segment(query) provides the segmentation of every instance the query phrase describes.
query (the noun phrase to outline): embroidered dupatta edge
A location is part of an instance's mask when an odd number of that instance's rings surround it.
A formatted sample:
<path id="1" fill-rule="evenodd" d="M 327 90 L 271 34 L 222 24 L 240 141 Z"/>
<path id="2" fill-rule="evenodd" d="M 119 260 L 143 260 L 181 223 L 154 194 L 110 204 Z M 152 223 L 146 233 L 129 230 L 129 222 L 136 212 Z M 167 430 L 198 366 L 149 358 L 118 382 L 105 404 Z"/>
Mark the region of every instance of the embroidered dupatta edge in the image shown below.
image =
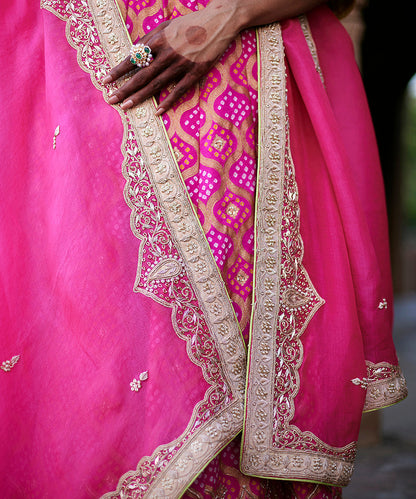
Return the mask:
<path id="1" fill-rule="evenodd" d="M 170 147 L 161 118 L 154 116 L 155 107 L 151 99 L 141 105 L 127 112 L 116 106 L 122 119 L 124 130 L 122 149 L 124 157 L 123 172 L 126 179 L 125 196 L 127 203 L 132 210 L 131 223 L 133 233 L 143 243 L 143 238 L 134 222 L 136 207 L 131 198 L 129 163 L 134 163 L 134 167 L 146 167 L 165 218 L 175 241 L 176 247 L 183 258 L 168 258 L 162 273 L 176 275 L 181 261 L 186 262 L 184 266 L 194 290 L 211 334 L 215 338 L 219 359 L 212 359 L 212 363 L 219 362 L 224 382 L 229 391 L 216 415 L 200 425 L 197 420 L 199 410 L 203 404 L 208 402 L 218 382 L 191 352 L 190 339 L 181 333 L 175 307 L 161 299 L 155 294 L 137 285 L 142 266 L 142 244 L 140 249 L 135 291 L 140 292 L 173 309 L 172 314 L 174 328 L 180 337 L 187 340 L 189 359 L 201 367 L 203 377 L 214 387 L 208 390 L 203 401 L 196 405 L 187 428 L 175 441 L 158 447 L 151 456 L 146 456 L 141 459 L 135 471 L 129 471 L 121 477 L 116 491 L 105 494 L 104 498 L 118 497 L 133 493 L 137 497 L 179 497 L 200 472 L 224 446 L 228 443 L 241 431 L 245 372 L 245 348 L 238 324 L 228 294 L 191 203 Z M 124 59 L 129 50 L 131 43 L 115 2 L 111 0 L 74 1 L 64 3 L 53 0 L 44 0 L 40 6 L 66 22 L 66 33 L 69 44 L 77 50 L 78 63 L 83 70 L 89 73 L 94 86 L 103 92 L 104 98 L 108 100 L 108 90 L 100 82 L 109 69 Z M 139 149 L 142 157 L 137 159 Z"/>

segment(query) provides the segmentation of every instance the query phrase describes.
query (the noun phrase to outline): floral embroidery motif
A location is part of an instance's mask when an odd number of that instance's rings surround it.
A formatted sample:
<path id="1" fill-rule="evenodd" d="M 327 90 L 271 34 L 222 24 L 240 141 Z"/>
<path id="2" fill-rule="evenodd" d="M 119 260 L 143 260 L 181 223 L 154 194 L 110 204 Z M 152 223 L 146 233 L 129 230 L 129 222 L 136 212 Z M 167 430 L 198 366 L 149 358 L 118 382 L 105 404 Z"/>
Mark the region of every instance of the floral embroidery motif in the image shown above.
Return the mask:
<path id="1" fill-rule="evenodd" d="M 142 385 L 141 384 L 142 382 L 147 380 L 148 378 L 148 371 L 146 371 L 139 374 L 138 379 L 134 378 L 132 382 L 130 383 L 131 391 L 138 392 Z"/>
<path id="2" fill-rule="evenodd" d="M 386 299 L 384 297 L 380 302 L 378 306 L 378 309 L 383 310 L 381 309 L 386 309 L 388 308 L 388 304 Z"/>
<path id="3" fill-rule="evenodd" d="M 3 361 L 0 367 L 3 371 L 8 372 L 14 367 L 19 360 L 20 359 L 20 355 L 15 355 L 9 360 Z"/>

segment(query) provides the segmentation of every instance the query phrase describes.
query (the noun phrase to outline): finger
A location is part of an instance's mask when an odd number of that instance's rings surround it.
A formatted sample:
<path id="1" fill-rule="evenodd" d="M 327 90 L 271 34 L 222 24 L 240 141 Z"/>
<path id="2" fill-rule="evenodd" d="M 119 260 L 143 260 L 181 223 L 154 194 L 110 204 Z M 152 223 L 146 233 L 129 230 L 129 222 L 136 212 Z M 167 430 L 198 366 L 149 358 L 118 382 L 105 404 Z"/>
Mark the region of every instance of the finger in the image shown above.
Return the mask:
<path id="1" fill-rule="evenodd" d="M 172 77 L 180 75 L 182 76 L 185 70 L 181 68 L 181 63 L 177 60 L 177 56 L 172 49 L 168 49 L 161 52 L 159 56 L 147 67 L 141 69 L 137 72 L 118 89 L 115 90 L 108 101 L 111 104 L 115 104 L 124 100 L 134 94 L 147 85 L 151 84 L 155 90 L 153 91 L 157 92 L 165 86 L 159 77 L 165 70 L 170 69 Z M 183 57 L 181 60 L 187 62 Z"/>
<path id="2" fill-rule="evenodd" d="M 114 91 L 109 100 L 109 104 L 115 104 L 124 100 L 138 91 L 152 80 L 156 79 L 159 74 L 165 70 L 166 66 L 158 60 L 158 62 L 153 61 L 153 62 L 150 66 L 139 70 L 126 82 L 118 89 Z"/>
<path id="3" fill-rule="evenodd" d="M 137 92 L 132 95 L 121 105 L 122 109 L 128 109 L 136 105 L 157 94 L 167 86 L 171 82 L 175 80 L 179 74 L 183 74 L 182 67 L 180 70 L 177 68 L 168 67 L 165 71 L 159 74 L 154 78 L 147 83 L 144 87 Z"/>
<path id="4" fill-rule="evenodd" d="M 110 70 L 110 72 L 104 77 L 103 81 L 104 85 L 112 82 L 136 68 L 136 66 L 130 62 L 130 55 L 125 60 Z"/>
<path id="5" fill-rule="evenodd" d="M 157 116 L 159 116 L 170 109 L 187 91 L 195 85 L 200 78 L 200 75 L 198 74 L 187 73 L 176 85 L 168 97 L 161 102 L 158 107 L 155 114 Z"/>

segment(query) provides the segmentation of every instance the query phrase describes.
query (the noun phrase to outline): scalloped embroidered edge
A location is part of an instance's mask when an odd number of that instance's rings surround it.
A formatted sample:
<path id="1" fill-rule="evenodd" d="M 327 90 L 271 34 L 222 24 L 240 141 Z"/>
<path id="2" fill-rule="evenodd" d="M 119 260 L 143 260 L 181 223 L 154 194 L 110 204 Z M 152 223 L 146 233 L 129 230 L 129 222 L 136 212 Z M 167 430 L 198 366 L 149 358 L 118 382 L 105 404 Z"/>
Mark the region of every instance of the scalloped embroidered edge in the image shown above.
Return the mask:
<path id="1" fill-rule="evenodd" d="M 136 470 L 128 472 L 121 477 L 116 491 L 105 494 L 103 498 L 154 497 L 179 497 L 202 469 L 219 451 L 241 431 L 245 370 L 245 346 L 226 289 L 199 223 L 192 207 L 174 158 L 161 119 L 154 116 L 154 104 L 149 100 L 134 109 L 123 112 L 117 105 L 125 130 L 122 147 L 124 156 L 123 173 L 126 177 L 125 198 L 132 211 L 133 221 L 135 208 L 129 200 L 128 192 L 130 184 L 127 168 L 128 159 L 127 142 L 133 135 L 140 147 L 142 154 L 136 161 L 146 167 L 167 224 L 170 230 L 179 253 L 186 262 L 186 271 L 217 346 L 221 364 L 219 369 L 232 393 L 224 399 L 224 408 L 207 422 L 197 422 L 198 411 L 214 392 L 214 388 L 208 389 L 203 400 L 195 407 L 188 428 L 174 441 L 158 447 L 151 456 L 145 456 L 139 462 Z M 77 0 L 62 2 L 58 0 L 41 0 L 41 7 L 51 12 L 66 23 L 66 34 L 69 44 L 77 50 L 78 65 L 90 74 L 93 85 L 103 92 L 104 99 L 108 98 L 107 91 L 100 82 L 110 67 L 123 60 L 131 44 L 118 10 L 113 0 Z M 201 367 L 205 379 L 211 384 L 215 384 L 210 375 L 192 356 L 188 347 L 189 359 Z M 136 290 L 160 302 L 160 298 L 136 286 Z M 132 221 L 132 230 L 141 243 L 143 238 Z M 173 316 L 173 325 L 181 338 L 190 340 L 178 332 L 178 325 Z M 138 269 L 141 269 L 142 244 L 140 244 Z M 84 53 L 90 54 L 87 61 L 83 59 Z M 210 288 L 201 284 L 211 282 Z"/>

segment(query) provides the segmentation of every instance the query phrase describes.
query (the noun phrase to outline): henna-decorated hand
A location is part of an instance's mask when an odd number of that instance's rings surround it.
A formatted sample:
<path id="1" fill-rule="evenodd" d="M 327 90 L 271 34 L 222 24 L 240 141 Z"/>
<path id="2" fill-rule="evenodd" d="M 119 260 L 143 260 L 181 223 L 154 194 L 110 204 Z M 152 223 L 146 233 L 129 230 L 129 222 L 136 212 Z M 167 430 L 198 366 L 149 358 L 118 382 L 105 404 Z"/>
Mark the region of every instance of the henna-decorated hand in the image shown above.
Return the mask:
<path id="1" fill-rule="evenodd" d="M 112 94 L 109 100 L 110 105 L 122 102 L 121 107 L 127 109 L 132 107 L 155 95 L 172 82 L 176 83 L 174 89 L 158 108 L 156 114 L 159 115 L 171 108 L 176 101 L 203 77 L 221 56 L 231 42 L 237 35 L 240 28 L 235 20 L 234 9 L 230 8 L 225 9 L 220 5 L 204 9 L 163 23 L 155 29 L 141 38 L 138 42 L 148 46 L 152 49 L 153 60 L 150 65 L 137 71 L 131 78 Z M 102 82 L 109 83 L 127 74 L 137 67 L 127 58 L 121 63 L 112 69 Z"/>
<path id="2" fill-rule="evenodd" d="M 139 40 L 139 42 L 151 48 L 154 59 L 150 65 L 139 70 L 110 97 L 109 104 L 122 102 L 121 107 L 125 110 L 144 101 L 172 83 L 177 83 L 174 89 L 158 108 L 156 114 L 161 114 L 171 108 L 174 103 L 201 78 L 207 73 L 242 29 L 277 21 L 303 13 L 328 0 L 211 0 L 205 9 L 165 22 Z M 124 61 L 110 71 L 102 83 L 110 83 L 136 69 L 128 56 Z"/>

